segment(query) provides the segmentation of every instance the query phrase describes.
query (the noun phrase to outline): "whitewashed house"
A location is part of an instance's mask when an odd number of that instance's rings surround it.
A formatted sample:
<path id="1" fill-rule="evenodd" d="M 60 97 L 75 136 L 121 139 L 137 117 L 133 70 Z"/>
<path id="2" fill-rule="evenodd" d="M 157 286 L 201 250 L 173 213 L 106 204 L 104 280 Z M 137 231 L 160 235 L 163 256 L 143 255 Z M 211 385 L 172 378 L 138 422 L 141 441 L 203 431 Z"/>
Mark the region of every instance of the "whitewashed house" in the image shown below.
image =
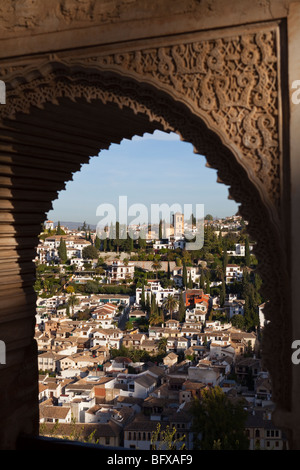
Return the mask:
<path id="1" fill-rule="evenodd" d="M 243 278 L 243 271 L 241 266 L 234 264 L 228 264 L 226 267 L 226 282 L 227 284 L 231 284 L 234 282 L 241 282 Z"/>
<path id="2" fill-rule="evenodd" d="M 146 299 L 148 294 L 150 297 L 154 294 L 156 302 L 159 306 L 161 306 L 163 302 L 169 295 L 174 296 L 178 296 L 179 292 L 177 289 L 173 288 L 163 288 L 160 283 L 159 281 L 153 281 L 149 282 L 148 280 L 148 284 L 144 287 L 145 297 Z M 139 306 L 141 302 L 142 288 L 137 288 L 136 291 L 136 302 Z"/>
<path id="3" fill-rule="evenodd" d="M 129 279 L 133 279 L 134 275 L 134 263 L 128 262 L 128 264 L 126 264 L 119 260 L 114 260 L 112 264 L 107 267 L 106 272 L 107 275 L 111 282 L 114 281 L 120 281 Z"/>
<path id="4" fill-rule="evenodd" d="M 232 256 L 239 256 L 244 257 L 245 255 L 245 244 L 242 244 L 239 243 L 235 244 L 235 250 L 229 251 L 227 251 L 228 254 Z M 249 245 L 249 251 L 251 252 L 253 249 L 253 245 Z"/>
<path id="5" fill-rule="evenodd" d="M 116 328 L 101 328 L 93 330 L 92 334 L 91 343 L 91 347 L 98 346 L 106 347 L 110 349 L 110 348 L 114 348 L 119 349 L 122 343 L 123 337 L 123 333 L 120 329 Z"/>

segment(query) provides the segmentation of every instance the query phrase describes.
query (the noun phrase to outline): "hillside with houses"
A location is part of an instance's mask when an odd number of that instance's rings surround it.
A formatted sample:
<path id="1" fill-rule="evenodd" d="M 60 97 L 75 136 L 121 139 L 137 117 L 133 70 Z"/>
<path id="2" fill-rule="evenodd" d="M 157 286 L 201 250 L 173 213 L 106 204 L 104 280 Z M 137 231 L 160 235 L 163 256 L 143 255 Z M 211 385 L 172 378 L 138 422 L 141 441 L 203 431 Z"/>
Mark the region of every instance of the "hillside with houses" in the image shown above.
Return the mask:
<path id="1" fill-rule="evenodd" d="M 48 220 L 43 226 L 36 254 L 36 277 L 35 288 L 37 295 L 35 337 L 38 349 L 40 433 L 47 436 L 63 437 L 130 449 L 153 449 L 165 444 L 162 435 L 173 430 L 174 447 L 192 450 L 199 447 L 196 436 L 200 434 L 195 427 L 195 403 L 204 405 L 209 394 L 215 397 L 217 410 L 217 398 L 224 397 L 229 407 L 238 407 L 244 418 L 243 432 L 246 449 L 284 449 L 287 445 L 286 437 L 273 421 L 272 385 L 261 356 L 261 340 L 266 321 L 264 307 L 268 300 L 263 297 L 262 282 L 256 270 L 255 242 L 249 239 L 246 223 L 239 215 L 218 220 L 206 217 L 204 231 L 204 246 L 198 251 L 188 251 L 184 234 L 185 225 L 171 226 L 164 232 L 161 224 L 147 231 L 147 227 L 134 227 L 135 232 L 145 231 L 145 238 L 109 237 L 112 227 L 99 234 L 85 223 L 74 230 Z M 204 430 L 201 441 L 207 445 Z"/>

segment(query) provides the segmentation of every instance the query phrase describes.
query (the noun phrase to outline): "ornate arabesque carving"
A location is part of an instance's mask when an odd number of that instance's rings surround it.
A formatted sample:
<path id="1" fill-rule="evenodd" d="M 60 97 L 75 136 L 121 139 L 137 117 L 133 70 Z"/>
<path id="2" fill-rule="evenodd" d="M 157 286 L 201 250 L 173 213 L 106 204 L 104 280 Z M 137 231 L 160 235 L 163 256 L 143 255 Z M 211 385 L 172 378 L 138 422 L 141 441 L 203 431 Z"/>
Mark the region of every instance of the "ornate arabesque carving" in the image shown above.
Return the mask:
<path id="1" fill-rule="evenodd" d="M 58 55 L 57 61 L 68 66 L 77 66 L 103 70 L 112 70 L 135 78 L 140 81 L 149 82 L 170 93 L 174 98 L 183 100 L 234 150 L 239 157 L 243 166 L 248 169 L 249 174 L 256 178 L 266 196 L 278 210 L 280 203 L 280 153 L 278 111 L 278 78 L 279 72 L 277 46 L 278 25 L 260 30 L 255 29 L 246 33 L 209 39 L 203 39 L 195 41 L 175 43 L 158 47 L 140 48 L 107 54 L 100 52 L 96 55 L 87 53 L 80 57 Z M 38 104 L 39 96 L 32 96 L 32 102 Z M 20 65 L 22 74 L 26 76 L 26 68 Z M 23 95 L 23 105 L 26 106 L 26 97 Z M 18 73 L 15 67 L 13 76 Z M 33 66 L 27 66 L 29 72 Z M 35 87 L 34 94 L 38 93 Z"/>
<path id="2" fill-rule="evenodd" d="M 279 142 L 278 119 L 278 60 L 276 47 L 277 37 L 277 29 L 266 30 L 215 39 L 184 43 L 167 46 L 87 57 L 83 62 L 90 66 L 130 73 L 138 79 L 147 80 L 157 83 L 177 98 L 181 97 L 197 111 L 205 120 L 210 128 L 215 129 L 218 134 L 225 137 L 228 143 L 236 149 L 244 161 L 264 187 L 269 197 L 278 208 L 279 202 Z M 78 61 L 70 59 L 70 64 Z"/>

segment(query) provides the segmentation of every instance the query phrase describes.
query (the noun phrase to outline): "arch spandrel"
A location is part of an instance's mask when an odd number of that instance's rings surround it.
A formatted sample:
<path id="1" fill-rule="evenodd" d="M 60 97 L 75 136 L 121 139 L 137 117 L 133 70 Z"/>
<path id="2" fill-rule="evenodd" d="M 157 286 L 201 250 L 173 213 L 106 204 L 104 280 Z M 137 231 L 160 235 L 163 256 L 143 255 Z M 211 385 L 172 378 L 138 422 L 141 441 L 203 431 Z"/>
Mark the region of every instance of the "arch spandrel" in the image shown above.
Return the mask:
<path id="1" fill-rule="evenodd" d="M 161 44 L 154 40 L 142 44 L 110 47 L 110 52 L 94 48 L 68 53 L 61 52 L 54 55 L 38 58 L 36 64 L 16 64 L 8 69 L 2 64 L 2 70 L 11 86 L 19 88 L 24 80 L 32 81 L 37 74 L 47 74 L 63 65 L 74 71 L 98 71 L 115 72 L 123 77 L 131 78 L 141 83 L 147 83 L 167 93 L 174 99 L 187 105 L 191 111 L 202 119 L 220 138 L 225 145 L 229 147 L 260 191 L 262 197 L 274 212 L 274 221 L 280 210 L 280 154 L 281 150 L 280 133 L 280 86 L 279 25 L 276 21 L 244 28 L 234 28 L 169 39 L 164 38 Z M 37 107 L 43 99 L 39 94 L 40 89 L 38 86 L 31 91 L 36 95 L 29 98 Z M 26 100 L 24 95 L 21 106 L 26 106 Z M 55 100 L 54 96 L 48 98 Z"/>

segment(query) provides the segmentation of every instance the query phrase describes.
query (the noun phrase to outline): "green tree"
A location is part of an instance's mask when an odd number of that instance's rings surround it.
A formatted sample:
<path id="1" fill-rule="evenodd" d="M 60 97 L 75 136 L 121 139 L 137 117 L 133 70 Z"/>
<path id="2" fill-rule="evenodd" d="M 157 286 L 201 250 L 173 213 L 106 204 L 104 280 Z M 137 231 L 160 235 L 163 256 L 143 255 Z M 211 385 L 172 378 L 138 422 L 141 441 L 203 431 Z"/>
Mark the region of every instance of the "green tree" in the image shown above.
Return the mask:
<path id="1" fill-rule="evenodd" d="M 249 441 L 245 433 L 245 424 L 247 417 L 247 413 L 243 407 L 242 402 L 232 401 L 228 397 L 218 386 L 213 388 L 202 390 L 200 399 L 196 398 L 192 404 L 193 426 L 193 430 L 196 436 L 194 448 L 204 450 L 249 450 Z M 197 438 L 200 434 L 202 439 Z"/>
<path id="2" fill-rule="evenodd" d="M 250 267 L 250 253 L 249 238 L 247 234 L 245 241 L 245 265 L 248 267 Z"/>
<path id="3" fill-rule="evenodd" d="M 60 259 L 61 263 L 65 263 L 66 262 L 68 258 L 67 257 L 67 252 L 65 240 L 62 238 L 61 237 L 60 242 L 58 249 L 58 255 Z"/>
<path id="4" fill-rule="evenodd" d="M 60 235 L 62 234 L 62 230 L 60 225 L 60 221 L 59 220 L 57 226 L 56 231 L 56 235 Z"/>
<path id="5" fill-rule="evenodd" d="M 117 253 L 119 253 L 120 245 L 120 226 L 119 222 L 116 222 L 116 229 L 115 234 L 116 232 L 116 237 L 115 241 L 116 249 Z"/>
<path id="6" fill-rule="evenodd" d="M 161 262 L 157 259 L 155 259 L 152 264 L 151 266 L 152 268 L 156 273 L 156 280 L 158 277 L 158 272 L 161 268 L 162 267 Z"/>
<path id="7" fill-rule="evenodd" d="M 142 286 L 141 299 L 141 306 L 143 310 L 144 310 L 146 306 L 145 291 L 145 285 L 144 287 L 145 282 L 143 278 L 142 282 Z"/>
<path id="8" fill-rule="evenodd" d="M 153 450 L 183 450 L 185 447 L 185 443 L 184 443 L 186 436 L 184 435 L 179 438 L 175 437 L 177 431 L 175 427 L 171 428 L 168 424 L 165 430 L 160 429 L 162 424 L 158 423 L 156 429 L 151 436 L 151 445 Z"/>
<path id="9" fill-rule="evenodd" d="M 190 223 L 194 229 L 195 226 L 196 228 L 196 218 L 192 212 L 190 219 Z"/>
<path id="10" fill-rule="evenodd" d="M 160 338 L 158 342 L 158 348 L 159 354 L 165 355 L 166 353 L 167 342 L 167 338 L 165 337 L 161 338 Z"/>
<path id="11" fill-rule="evenodd" d="M 125 329 L 127 330 L 131 330 L 133 327 L 133 323 L 131 321 L 127 321 L 125 325 Z"/>
<path id="12" fill-rule="evenodd" d="M 255 289 L 260 287 L 260 280 L 259 278 L 255 280 L 255 275 L 254 278 L 254 282 L 251 280 L 250 275 L 245 268 L 243 273 L 242 288 L 242 297 L 245 301 L 244 308 L 245 330 L 248 331 L 253 331 L 258 327 L 259 323 L 258 306 L 261 300 L 259 293 Z M 255 281 L 257 286 L 255 287 Z"/>
<path id="13" fill-rule="evenodd" d="M 161 324 L 163 320 L 162 313 L 159 308 L 156 301 L 155 295 L 152 295 L 151 300 L 150 310 L 149 323 L 151 325 L 159 325 Z"/>
<path id="14" fill-rule="evenodd" d="M 226 296 L 226 286 L 224 277 L 223 276 L 221 289 L 220 296 L 220 307 L 224 307 Z"/>
<path id="15" fill-rule="evenodd" d="M 193 283 L 191 275 L 191 272 L 189 275 L 188 285 L 186 286 L 190 289 L 194 288 L 193 287 Z"/>
<path id="16" fill-rule="evenodd" d="M 167 298 L 163 301 L 163 306 L 169 311 L 170 317 L 172 320 L 172 316 L 174 311 L 177 307 L 178 306 L 178 302 L 175 298 L 175 297 L 170 294 L 169 294 Z"/>
<path id="17" fill-rule="evenodd" d="M 216 277 L 218 280 L 222 281 L 224 277 L 224 270 L 223 268 L 219 263 L 216 267 L 215 271 Z"/>
<path id="18" fill-rule="evenodd" d="M 167 276 L 169 280 L 171 278 L 170 263 L 168 260 L 168 267 Z"/>
<path id="19" fill-rule="evenodd" d="M 95 245 L 94 245 L 97 250 L 100 250 L 101 242 L 99 237 L 98 236 L 97 234 L 95 240 Z"/>
<path id="20" fill-rule="evenodd" d="M 183 297 L 181 294 L 179 298 L 178 309 L 178 319 L 180 322 L 184 322 L 185 320 L 185 314 L 186 310 L 184 302 Z"/>
<path id="21" fill-rule="evenodd" d="M 151 311 L 151 305 L 150 294 L 148 291 L 146 298 L 146 310 L 148 314 L 149 315 Z"/>
<path id="22" fill-rule="evenodd" d="M 93 294 L 97 294 L 99 291 L 99 286 L 97 282 L 95 281 L 87 281 L 87 284 L 86 282 L 84 290 L 86 293 Z"/>
<path id="23" fill-rule="evenodd" d="M 159 225 L 159 239 L 161 240 L 163 237 L 162 224 L 162 220 L 160 220 Z"/>
<path id="24" fill-rule="evenodd" d="M 146 247 L 146 234 L 144 229 L 142 229 L 141 228 L 140 233 L 138 240 L 138 247 L 141 249 L 145 249 Z"/>
<path id="25" fill-rule="evenodd" d="M 210 294 L 210 271 L 207 271 L 205 277 L 205 292 L 206 294 Z"/>
<path id="26" fill-rule="evenodd" d="M 226 274 L 226 268 L 228 264 L 228 257 L 227 248 L 227 244 L 225 241 L 223 251 L 223 272 L 225 276 Z"/>
<path id="27" fill-rule="evenodd" d="M 203 269 L 202 269 L 200 273 L 200 280 L 199 285 L 201 290 L 202 288 L 204 291 L 205 285 L 205 273 Z"/>
<path id="28" fill-rule="evenodd" d="M 232 316 L 231 321 L 232 326 L 233 326 L 238 329 L 244 330 L 245 326 L 245 319 L 243 315 L 239 314 L 236 314 Z"/>
<path id="29" fill-rule="evenodd" d="M 90 245 L 89 245 L 84 248 L 83 247 L 82 253 L 82 257 L 85 259 L 97 259 L 99 256 L 99 250 L 97 250 L 94 246 Z"/>
<path id="30" fill-rule="evenodd" d="M 186 288 L 188 283 L 187 280 L 187 274 L 186 263 L 183 259 L 183 274 L 182 279 L 184 288 Z"/>

